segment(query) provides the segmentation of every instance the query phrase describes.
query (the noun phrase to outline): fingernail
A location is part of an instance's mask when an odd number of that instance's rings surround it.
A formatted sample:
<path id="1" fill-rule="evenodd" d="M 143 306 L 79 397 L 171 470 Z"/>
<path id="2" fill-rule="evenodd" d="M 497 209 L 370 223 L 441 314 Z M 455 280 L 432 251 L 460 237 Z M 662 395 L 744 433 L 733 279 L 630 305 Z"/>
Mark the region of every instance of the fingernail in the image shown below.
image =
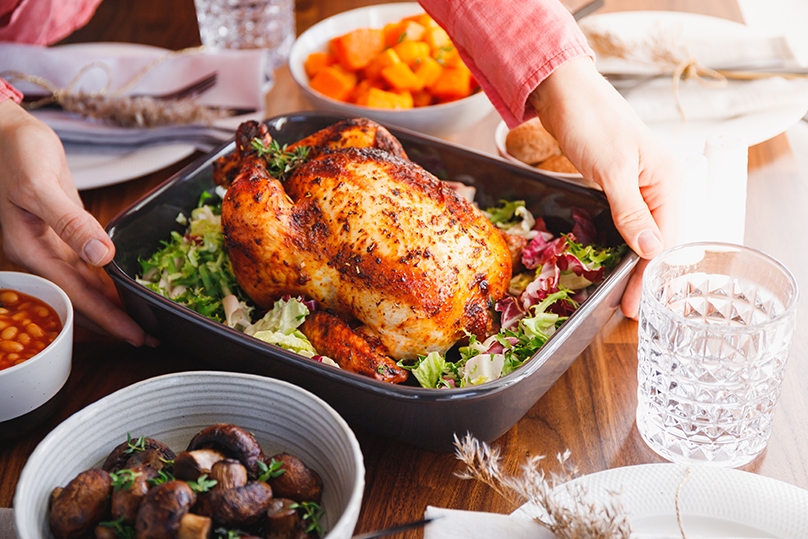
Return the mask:
<path id="1" fill-rule="evenodd" d="M 96 266 L 100 264 L 109 251 L 108 247 L 100 241 L 96 239 L 92 239 L 87 241 L 84 247 L 84 258 L 91 264 Z"/>
<path id="2" fill-rule="evenodd" d="M 651 230 L 643 230 L 638 237 L 638 244 L 641 251 L 640 255 L 646 258 L 650 258 L 658 254 L 663 250 L 663 244 L 660 238 Z"/>

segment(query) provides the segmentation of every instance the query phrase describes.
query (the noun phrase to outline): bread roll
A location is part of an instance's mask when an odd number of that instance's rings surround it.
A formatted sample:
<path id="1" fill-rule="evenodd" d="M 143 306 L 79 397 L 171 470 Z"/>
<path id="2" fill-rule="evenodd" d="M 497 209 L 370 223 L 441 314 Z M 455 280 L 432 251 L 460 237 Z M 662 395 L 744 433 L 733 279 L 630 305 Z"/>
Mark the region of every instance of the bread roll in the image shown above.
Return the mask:
<path id="1" fill-rule="evenodd" d="M 538 118 L 533 118 L 509 131 L 505 141 L 506 149 L 510 155 L 523 162 L 532 165 L 542 162 L 555 155 L 561 155 L 561 151 L 557 142 L 542 125 Z"/>
<path id="2" fill-rule="evenodd" d="M 565 155 L 560 154 L 550 157 L 535 166 L 540 169 L 555 172 L 563 173 L 578 174 L 579 172 Z"/>

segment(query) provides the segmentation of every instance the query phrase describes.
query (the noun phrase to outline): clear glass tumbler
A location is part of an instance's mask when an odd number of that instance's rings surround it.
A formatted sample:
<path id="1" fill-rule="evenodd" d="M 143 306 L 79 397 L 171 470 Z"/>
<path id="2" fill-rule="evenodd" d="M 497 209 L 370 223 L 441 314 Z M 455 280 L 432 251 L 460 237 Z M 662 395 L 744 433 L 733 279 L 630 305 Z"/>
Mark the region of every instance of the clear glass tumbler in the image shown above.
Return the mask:
<path id="1" fill-rule="evenodd" d="M 275 69 L 287 61 L 296 36 L 294 0 L 195 0 L 195 4 L 201 40 L 204 46 L 216 49 L 263 49 L 265 53 L 266 76 L 271 80 Z"/>
<path id="2" fill-rule="evenodd" d="M 658 454 L 671 461 L 737 467 L 748 463 L 764 450 L 768 442 L 794 330 L 798 288 L 794 277 L 785 266 L 760 251 L 736 245 L 716 243 L 693 243 L 672 248 L 650 262 L 644 273 L 639 319 L 637 427 L 644 440 Z"/>

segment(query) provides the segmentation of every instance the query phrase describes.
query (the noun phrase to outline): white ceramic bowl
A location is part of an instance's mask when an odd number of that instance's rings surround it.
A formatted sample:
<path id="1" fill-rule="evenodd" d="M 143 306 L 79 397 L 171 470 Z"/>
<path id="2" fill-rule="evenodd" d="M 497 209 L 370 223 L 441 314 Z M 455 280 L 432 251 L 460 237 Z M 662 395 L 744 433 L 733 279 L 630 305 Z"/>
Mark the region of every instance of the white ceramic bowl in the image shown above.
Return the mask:
<path id="1" fill-rule="evenodd" d="M 311 89 L 303 64 L 311 52 L 327 51 L 329 40 L 355 29 L 364 27 L 381 28 L 388 23 L 398 21 L 407 16 L 424 12 L 417 2 L 374 5 L 343 12 L 319 22 L 300 35 L 293 45 L 289 60 L 290 71 L 295 81 L 314 108 L 345 114 L 354 117 L 366 117 L 385 125 L 405 128 L 438 137 L 447 136 L 471 127 L 479 122 L 494 110 L 486 95 L 480 92 L 463 99 L 448 103 L 404 110 L 389 110 L 366 107 L 334 100 Z"/>
<path id="2" fill-rule="evenodd" d="M 53 488 L 65 485 L 81 471 L 101 465 L 109 452 L 128 437 L 148 436 L 164 442 L 176 452 L 184 450 L 192 437 L 205 427 L 218 423 L 230 423 L 252 431 L 267 456 L 286 451 L 296 456 L 320 474 L 324 483 L 322 505 L 326 515 L 321 522 L 327 539 L 349 539 L 358 520 L 364 485 L 364 464 L 359 444 L 347 424 L 328 404 L 307 391 L 288 383 L 260 376 L 232 373 L 200 371 L 166 375 L 146 380 L 120 390 L 86 407 L 63 422 L 39 444 L 26 463 L 16 489 L 13 506 L 17 537 L 21 539 L 50 539 L 47 512 L 48 497 Z"/>
<path id="3" fill-rule="evenodd" d="M 593 189 L 602 190 L 600 186 L 596 183 L 586 179 L 579 173 L 568 173 L 552 171 L 543 169 L 524 163 L 509 153 L 506 146 L 506 139 L 509 129 L 503 120 L 496 126 L 494 137 L 497 150 L 500 156 L 509 161 L 531 169 L 536 170 L 547 176 L 570 181 L 580 184 Z"/>
<path id="4" fill-rule="evenodd" d="M 12 438 L 29 430 L 48 417 L 58 406 L 61 393 L 71 371 L 74 317 L 72 305 L 67 295 L 55 284 L 41 277 L 21 272 L 2 271 L 0 275 L 0 289 L 12 289 L 40 299 L 52 307 L 60 318 L 63 329 L 53 342 L 38 354 L 19 364 L 0 371 L 0 438 Z"/>

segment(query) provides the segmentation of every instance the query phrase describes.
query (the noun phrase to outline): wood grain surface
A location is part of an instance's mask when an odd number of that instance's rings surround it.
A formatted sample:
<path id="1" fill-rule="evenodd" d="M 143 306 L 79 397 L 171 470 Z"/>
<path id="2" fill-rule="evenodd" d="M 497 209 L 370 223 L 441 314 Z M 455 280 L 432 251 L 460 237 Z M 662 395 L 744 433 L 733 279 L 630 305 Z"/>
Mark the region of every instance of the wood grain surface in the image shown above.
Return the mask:
<path id="1" fill-rule="evenodd" d="M 582 474 L 628 465 L 662 462 L 642 441 L 635 426 L 637 324 L 617 314 L 553 387 L 511 430 L 497 441 L 507 467 L 515 471 L 528 455 L 553 455 L 568 449 Z M 486 486 L 457 479 L 458 463 L 453 455 L 422 451 L 357 430 L 366 461 L 367 483 L 357 533 L 423 517 L 426 505 L 508 513 L 515 509 Z M 107 394 L 139 380 L 168 372 L 208 368 L 193 357 L 166 347 L 138 349 L 85 331 L 78 331 L 67 402 L 57 414 L 25 438 L 0 443 L 0 507 L 10 507 L 19 474 L 29 454 L 50 430 L 71 414 Z M 808 283 L 804 251 L 797 248 L 808 234 L 808 176 L 796 163 L 786 137 L 782 135 L 750 149 L 746 242 L 779 258 L 794 272 L 800 284 Z M 808 377 L 808 333 L 805 329 L 808 299 L 804 293 L 799 305 L 797 334 L 768 451 L 744 469 L 808 489 L 808 393 L 805 381 Z M 126 41 L 178 49 L 199 44 L 192 0 L 104 0 L 91 22 L 64 41 Z M 188 159 L 164 170 L 128 182 L 81 193 L 86 207 L 103 223 L 192 160 Z M 600 12 L 642 9 L 690 11 L 740 21 L 740 12 L 734 0 L 607 0 Z M 355 7 L 376 3 L 368 0 L 298 0 L 297 5 L 297 29 L 299 33 L 325 17 Z M 267 115 L 309 108 L 293 85 L 287 70 L 282 69 L 268 99 Z M 468 132 L 451 138 L 452 141 L 494 154 L 493 131 L 500 118 L 495 113 Z M 15 269 L 3 255 L 0 269 Z M 422 531 L 413 531 L 399 537 L 422 537 Z"/>

